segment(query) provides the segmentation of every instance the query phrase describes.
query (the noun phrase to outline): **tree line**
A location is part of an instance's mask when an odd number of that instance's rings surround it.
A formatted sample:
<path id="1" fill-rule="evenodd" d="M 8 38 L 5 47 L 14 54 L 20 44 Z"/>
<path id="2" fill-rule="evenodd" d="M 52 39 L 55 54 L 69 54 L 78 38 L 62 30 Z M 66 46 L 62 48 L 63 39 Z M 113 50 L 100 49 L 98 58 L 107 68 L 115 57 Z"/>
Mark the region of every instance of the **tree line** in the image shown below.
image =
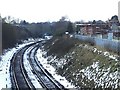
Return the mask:
<path id="1" fill-rule="evenodd" d="M 21 41 L 26 39 L 30 37 L 30 36 L 25 29 L 25 28 L 20 27 L 13 25 L 9 23 L 6 23 L 3 19 L 2 22 L 2 47 L 3 49 L 10 48 L 14 47 L 16 44 L 17 43 L 21 43 Z"/>
<path id="2" fill-rule="evenodd" d="M 73 23 L 70 21 L 66 20 L 65 16 L 64 18 L 63 16 L 59 21 L 53 22 L 45 22 L 31 23 L 27 22 L 24 20 L 22 20 L 18 22 L 18 20 L 16 21 L 15 19 L 11 19 L 10 15 L 9 17 L 5 18 L 2 18 L 2 47 L 3 49 L 10 48 L 14 47 L 16 44 L 17 43 L 21 43 L 23 39 L 24 40 L 30 38 L 43 38 L 45 35 L 60 36 L 64 34 L 65 34 L 65 32 L 73 33 L 75 29 Z"/>

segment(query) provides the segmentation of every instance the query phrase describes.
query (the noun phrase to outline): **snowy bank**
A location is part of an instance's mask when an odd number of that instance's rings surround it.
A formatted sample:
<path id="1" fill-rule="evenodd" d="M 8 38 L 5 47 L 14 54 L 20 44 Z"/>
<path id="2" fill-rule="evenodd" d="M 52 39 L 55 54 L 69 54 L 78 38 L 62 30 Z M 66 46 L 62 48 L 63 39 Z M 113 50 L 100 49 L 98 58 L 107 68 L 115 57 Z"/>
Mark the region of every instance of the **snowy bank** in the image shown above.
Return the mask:
<path id="1" fill-rule="evenodd" d="M 11 49 L 6 49 L 3 55 L 0 56 L 0 90 L 3 88 L 11 88 L 10 72 L 9 69 L 10 71 L 10 60 L 12 59 L 12 55 L 13 56 L 15 52 L 18 52 L 16 51 L 23 47 L 29 44 L 34 42 L 34 40 L 31 41 L 31 39 L 28 41 L 24 41 L 24 44 L 16 45 L 16 47 Z"/>
<path id="2" fill-rule="evenodd" d="M 71 83 L 66 80 L 66 78 L 61 76 L 57 74 L 55 68 L 49 64 L 48 63 L 47 59 L 49 58 L 44 58 L 43 55 L 47 52 L 44 52 L 40 49 L 38 49 L 36 56 L 36 57 L 47 71 L 52 74 L 52 76 L 66 88 L 75 88 L 75 86 L 71 84 Z M 53 59 L 54 59 L 54 58 L 53 57 Z"/>

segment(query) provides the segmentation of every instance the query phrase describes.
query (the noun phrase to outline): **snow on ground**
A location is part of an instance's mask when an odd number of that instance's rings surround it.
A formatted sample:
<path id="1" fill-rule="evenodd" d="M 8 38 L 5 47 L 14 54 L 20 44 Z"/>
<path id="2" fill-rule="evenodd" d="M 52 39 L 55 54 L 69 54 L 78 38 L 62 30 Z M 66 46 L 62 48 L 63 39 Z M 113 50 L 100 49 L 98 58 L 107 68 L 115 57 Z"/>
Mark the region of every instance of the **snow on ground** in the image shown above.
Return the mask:
<path id="1" fill-rule="evenodd" d="M 9 70 L 10 68 L 10 61 L 12 58 L 12 57 L 16 51 L 25 46 L 26 45 L 27 45 L 34 42 L 33 40 L 31 41 L 24 41 L 24 44 L 16 45 L 16 48 L 9 49 L 5 50 L 4 54 L 0 56 L 0 90 L 3 88 L 11 88 L 10 74 Z"/>
<path id="2" fill-rule="evenodd" d="M 23 60 L 24 66 L 27 72 L 28 76 L 33 84 L 35 88 L 42 88 L 42 87 L 38 81 L 36 76 L 33 74 L 31 65 L 30 64 L 28 60 L 29 57 L 28 54 L 32 48 L 32 47 L 28 49 L 27 50 L 25 53 L 23 58 L 25 59 L 23 59 L 24 61 Z"/>
<path id="3" fill-rule="evenodd" d="M 88 79 L 92 79 L 97 82 L 95 83 L 98 85 L 103 85 L 104 87 L 104 84 L 102 83 L 106 82 L 106 87 L 110 85 L 107 85 L 110 83 L 114 88 L 118 87 L 116 86 L 119 81 L 118 82 L 118 77 L 120 81 L 120 73 L 117 71 L 116 71 L 113 73 L 109 73 L 110 69 L 109 71 L 110 68 L 101 70 L 100 68 L 99 70 L 99 64 L 98 62 L 94 62 L 93 65 L 89 66 L 86 68 L 81 70 L 80 72 L 84 72 L 84 76 L 82 77 L 88 77 Z M 10 74 L 9 70 L 10 66 L 10 61 L 14 53 L 18 50 L 26 45 L 34 42 L 35 41 L 31 39 L 29 39 L 33 41 L 32 42 L 24 41 L 25 44 L 17 45 L 16 48 L 8 49 L 7 49 L 1 57 L 0 55 L 0 89 L 5 88 L 11 88 Z M 65 87 L 68 88 L 75 88 L 75 86 L 74 86 L 65 79 L 66 78 L 61 76 L 57 74 L 56 73 L 55 69 L 54 67 L 47 63 L 47 59 L 49 58 L 44 58 L 42 55 L 47 52 L 42 52 L 41 48 L 40 50 L 39 48 L 36 55 L 36 57 L 47 71 L 51 73 L 53 77 Z M 25 61 L 24 62 L 25 66 L 30 67 L 25 69 L 29 70 L 28 71 L 30 77 L 36 88 L 39 87 L 39 88 L 41 87 L 39 83 L 38 85 L 37 79 L 31 72 L 31 67 L 29 66 L 29 62 L 27 60 L 27 54 L 29 51 L 29 50 L 25 53 L 24 57 Z M 113 55 L 109 55 L 111 54 L 108 52 L 103 52 L 96 49 L 97 48 L 92 48 L 93 50 L 93 52 L 97 52 L 98 54 L 101 53 L 105 56 L 115 60 L 117 61 L 117 56 Z M 101 74 L 102 76 L 99 80 L 97 79 Z M 88 46 L 84 46 L 85 48 L 89 48 Z M 93 68 L 93 71 L 90 69 Z M 108 81 L 109 83 L 107 83 Z M 81 48 L 81 45 L 80 46 Z M 54 61 L 54 58 L 53 59 Z M 61 67 L 61 64 L 60 65 Z"/>
<path id="4" fill-rule="evenodd" d="M 45 36 L 45 39 L 48 40 L 52 38 L 54 36 Z"/>
<path id="5" fill-rule="evenodd" d="M 87 48 L 88 49 L 95 53 L 104 55 L 105 57 L 109 57 L 109 58 L 114 60 L 117 61 L 118 61 L 118 59 L 120 56 L 116 55 L 113 55 L 111 54 L 107 51 L 101 51 L 94 47 L 94 48 L 87 45 L 83 46 L 82 44 L 78 46 L 80 47 Z"/>
<path id="6" fill-rule="evenodd" d="M 110 68 L 104 69 L 100 69 L 99 64 L 99 62 L 94 62 L 92 65 L 87 67 L 87 68 L 80 70 L 80 74 L 83 73 L 82 76 L 82 77 L 86 77 L 90 80 L 94 80 L 97 86 L 101 86 L 107 88 L 111 86 L 113 88 L 118 88 L 117 84 L 118 85 L 119 84 L 120 85 L 119 81 L 120 79 L 120 75 L 119 71 L 117 71 L 110 73 Z"/>
<path id="7" fill-rule="evenodd" d="M 75 86 L 74 86 L 69 82 L 65 79 L 67 78 L 61 76 L 57 74 L 54 67 L 47 63 L 48 62 L 46 57 L 45 59 L 43 56 L 44 53 L 47 53 L 45 52 L 43 52 L 41 49 L 38 49 L 36 56 L 36 57 L 47 71 L 52 74 L 52 76 L 66 88 L 75 88 Z"/>
<path id="8" fill-rule="evenodd" d="M 81 70 L 80 70 L 78 75 L 81 74 L 83 78 L 88 78 L 86 79 L 93 80 L 95 82 L 96 86 L 97 87 L 101 86 L 106 88 L 110 87 L 114 88 L 118 88 L 119 85 L 120 87 L 120 81 L 119 83 L 120 77 L 119 67 L 115 69 L 117 70 L 113 71 L 115 72 L 111 72 L 111 68 L 112 68 L 111 66 L 107 68 L 101 68 L 99 62 L 93 62 L 93 64 Z M 118 58 L 120 56 L 116 55 L 113 55 L 111 54 L 107 51 L 101 51 L 96 48 L 90 47 L 86 45 L 83 46 L 82 44 L 78 46 L 81 47 L 86 48 L 88 49 L 95 53 L 100 54 L 106 57 L 109 57 L 110 60 L 119 61 Z M 117 63 L 116 64 L 117 66 Z"/>

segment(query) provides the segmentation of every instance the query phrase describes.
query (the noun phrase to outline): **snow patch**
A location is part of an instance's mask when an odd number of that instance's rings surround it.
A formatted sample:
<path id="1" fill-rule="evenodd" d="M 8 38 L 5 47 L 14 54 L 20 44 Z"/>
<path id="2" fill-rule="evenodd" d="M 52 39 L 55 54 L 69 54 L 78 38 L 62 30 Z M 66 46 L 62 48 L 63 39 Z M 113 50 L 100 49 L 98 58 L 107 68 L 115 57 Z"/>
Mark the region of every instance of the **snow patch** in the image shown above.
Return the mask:
<path id="1" fill-rule="evenodd" d="M 40 49 L 38 49 L 36 56 L 36 57 L 47 71 L 52 74 L 52 76 L 66 88 L 75 88 L 75 86 L 74 86 L 69 82 L 65 79 L 67 78 L 61 76 L 57 74 L 55 68 L 49 64 L 48 63 L 47 59 L 49 58 L 44 58 L 43 55 L 47 52 L 45 52 Z M 51 61 L 55 59 L 54 57 Z"/>
<path id="2" fill-rule="evenodd" d="M 10 70 L 9 72 L 10 66 L 10 60 L 11 60 L 13 55 L 14 55 L 15 52 L 18 52 L 16 51 L 23 47 L 34 42 L 35 41 L 24 41 L 25 43 L 24 44 L 16 45 L 16 47 L 11 49 L 8 49 L 4 50 L 4 54 L 0 56 L 0 90 L 3 88 L 11 88 L 11 84 L 12 85 L 11 83 L 10 76 Z"/>
<path id="3" fill-rule="evenodd" d="M 80 70 L 80 73 L 82 73 L 82 76 L 83 78 L 86 77 L 90 80 L 94 80 L 94 82 L 95 82 L 97 86 L 102 86 L 104 88 L 109 88 L 111 86 L 113 88 L 118 88 L 118 83 L 120 85 L 119 81 L 120 79 L 120 73 L 117 71 L 110 73 L 110 68 L 105 69 L 104 67 L 104 69 L 100 69 L 99 66 L 99 62 L 94 62 L 92 65 L 87 67 L 87 68 Z"/>
<path id="4" fill-rule="evenodd" d="M 28 51 L 25 52 L 23 59 L 24 57 L 23 61 L 25 69 L 27 72 L 28 76 L 35 87 L 36 88 L 42 88 L 42 87 L 38 81 L 36 76 L 35 78 L 35 76 L 32 72 L 32 68 L 28 60 L 29 56 L 28 57 L 28 52 L 29 54 L 32 48 L 30 48 L 26 50 Z"/>

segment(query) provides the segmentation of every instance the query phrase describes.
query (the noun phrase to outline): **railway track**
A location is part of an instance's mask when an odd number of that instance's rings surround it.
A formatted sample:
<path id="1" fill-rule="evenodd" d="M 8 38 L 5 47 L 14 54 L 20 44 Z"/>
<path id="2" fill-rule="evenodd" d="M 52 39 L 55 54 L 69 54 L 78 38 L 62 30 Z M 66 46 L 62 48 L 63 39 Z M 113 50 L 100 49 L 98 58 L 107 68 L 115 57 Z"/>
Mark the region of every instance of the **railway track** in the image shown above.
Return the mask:
<path id="1" fill-rule="evenodd" d="M 33 72 L 39 79 L 39 81 L 44 88 L 50 90 L 65 90 L 65 88 L 58 82 L 53 78 L 49 72 L 46 71 L 48 70 L 45 70 L 35 57 L 36 53 L 36 52 L 40 46 L 38 45 L 34 47 L 33 47 L 31 51 L 30 50 L 29 59 L 30 63 L 32 68 L 33 68 Z"/>
<path id="2" fill-rule="evenodd" d="M 17 90 L 26 89 L 32 89 L 30 88 L 34 89 L 35 89 L 35 88 L 32 83 L 31 83 L 29 78 L 28 77 L 25 69 L 23 65 L 23 55 L 25 51 L 29 48 L 29 46 L 33 45 L 34 44 L 29 44 L 31 45 L 28 45 L 21 49 L 17 52 L 16 52 L 12 58 L 11 63 L 11 68 L 10 66 L 11 75 L 10 73 L 11 77 L 12 85 L 12 89 L 19 89 Z"/>
<path id="3" fill-rule="evenodd" d="M 35 43 L 28 45 L 21 49 L 17 52 L 16 52 L 12 58 L 11 63 L 11 68 L 10 66 L 11 75 L 10 73 L 11 77 L 12 85 L 12 89 L 19 89 L 17 90 L 26 89 L 34 89 L 32 90 L 36 89 L 29 78 L 27 74 L 27 72 L 24 67 L 23 62 L 23 57 L 25 52 L 29 49 L 30 49 L 30 52 L 27 52 L 27 55 L 30 57 L 26 60 L 29 60 L 29 62 L 32 68 L 32 72 L 36 77 L 37 75 L 37 79 L 40 84 L 44 89 L 49 90 L 66 90 L 62 85 L 53 78 L 49 72 L 46 72 L 48 71 L 43 68 L 43 67 L 38 61 L 35 57 L 36 53 L 36 52 L 39 48 L 41 46 L 41 42 L 36 42 L 38 43 Z"/>

